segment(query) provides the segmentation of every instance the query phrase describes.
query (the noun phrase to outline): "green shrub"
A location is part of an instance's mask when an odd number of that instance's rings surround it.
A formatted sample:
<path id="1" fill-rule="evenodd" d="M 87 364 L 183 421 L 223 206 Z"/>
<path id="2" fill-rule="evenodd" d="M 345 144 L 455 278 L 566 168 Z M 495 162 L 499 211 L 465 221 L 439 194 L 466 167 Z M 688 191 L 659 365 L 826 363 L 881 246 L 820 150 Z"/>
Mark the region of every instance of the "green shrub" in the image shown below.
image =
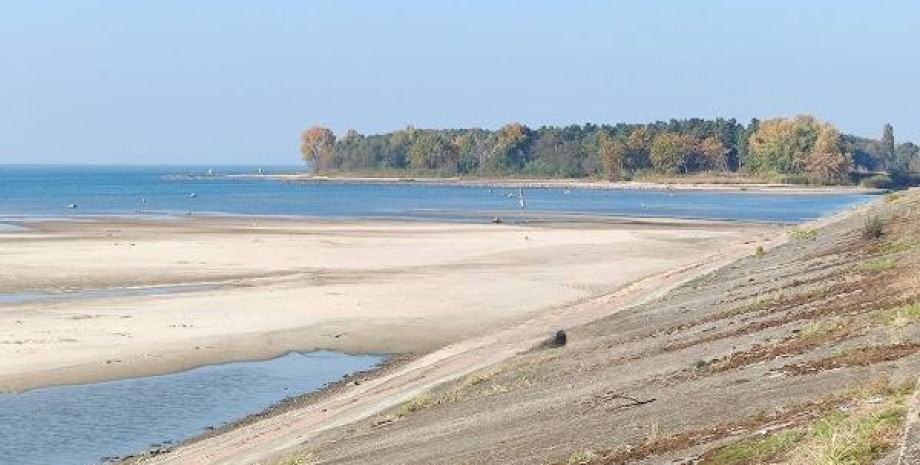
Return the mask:
<path id="1" fill-rule="evenodd" d="M 773 175 L 771 181 L 781 184 L 804 185 L 808 185 L 815 184 L 815 180 L 804 174 L 792 173 L 786 173 L 784 174 L 777 174 Z"/>
<path id="2" fill-rule="evenodd" d="M 877 214 L 870 214 L 866 219 L 863 226 L 862 235 L 864 239 L 876 239 L 881 237 L 884 233 L 884 222 Z"/>
<path id="3" fill-rule="evenodd" d="M 860 186 L 868 188 L 883 189 L 889 189 L 893 187 L 894 183 L 892 179 L 889 175 L 885 174 L 878 174 L 870 176 L 864 179 L 860 182 Z"/>

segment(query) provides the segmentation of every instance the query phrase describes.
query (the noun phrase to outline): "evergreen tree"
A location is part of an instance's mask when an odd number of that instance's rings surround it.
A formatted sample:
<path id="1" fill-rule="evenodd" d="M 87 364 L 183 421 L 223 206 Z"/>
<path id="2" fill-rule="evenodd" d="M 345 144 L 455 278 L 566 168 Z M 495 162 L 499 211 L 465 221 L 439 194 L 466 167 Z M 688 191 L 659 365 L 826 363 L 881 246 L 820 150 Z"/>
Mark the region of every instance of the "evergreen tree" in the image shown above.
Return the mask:
<path id="1" fill-rule="evenodd" d="M 885 169 L 889 170 L 889 171 L 895 168 L 895 142 L 892 125 L 890 123 L 886 123 L 883 129 L 882 141 L 882 156 Z"/>

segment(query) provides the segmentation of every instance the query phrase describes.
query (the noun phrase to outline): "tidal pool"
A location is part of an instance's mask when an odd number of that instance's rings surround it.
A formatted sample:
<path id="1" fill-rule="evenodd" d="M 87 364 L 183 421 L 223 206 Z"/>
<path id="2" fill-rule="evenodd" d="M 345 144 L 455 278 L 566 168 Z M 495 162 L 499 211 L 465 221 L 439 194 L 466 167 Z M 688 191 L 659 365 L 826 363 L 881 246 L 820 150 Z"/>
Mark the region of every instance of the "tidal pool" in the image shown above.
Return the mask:
<path id="1" fill-rule="evenodd" d="M 177 442 L 204 432 L 206 428 L 219 426 L 261 411 L 289 397 L 316 390 L 344 376 L 376 367 L 385 357 L 377 355 L 354 356 L 324 351 L 305 353 L 293 353 L 266 361 L 242 362 L 208 366 L 173 374 L 77 385 L 42 388 L 19 393 L 0 393 L 0 465 L 86 465 L 100 463 L 106 458 L 139 452 L 158 444 Z"/>

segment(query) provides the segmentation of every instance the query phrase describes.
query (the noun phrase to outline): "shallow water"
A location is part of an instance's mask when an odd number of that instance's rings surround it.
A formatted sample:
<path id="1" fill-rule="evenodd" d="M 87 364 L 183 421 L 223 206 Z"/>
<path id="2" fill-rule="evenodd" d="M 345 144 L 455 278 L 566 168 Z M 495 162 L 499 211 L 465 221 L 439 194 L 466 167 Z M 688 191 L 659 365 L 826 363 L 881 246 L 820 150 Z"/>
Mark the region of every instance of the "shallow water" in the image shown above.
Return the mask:
<path id="1" fill-rule="evenodd" d="M 516 218 L 520 212 L 517 189 L 430 185 L 367 185 L 330 182 L 320 183 L 297 183 L 201 175 L 207 168 L 182 166 L 140 167 L 110 166 L 0 166 L 0 218 L 75 217 L 90 215 L 176 215 L 213 213 L 243 215 L 271 215 L 337 218 L 400 218 L 482 222 L 494 216 Z M 525 190 L 527 213 L 571 213 L 575 214 L 722 219 L 794 223 L 812 219 L 870 200 L 871 196 L 856 194 L 768 194 L 752 192 L 589 190 L 547 188 Z M 255 173 L 256 167 L 216 167 L 217 174 Z M 296 167 L 285 167 L 273 171 L 290 171 Z"/>
<path id="2" fill-rule="evenodd" d="M 214 284 L 190 284 L 188 285 L 158 286 L 132 287 L 103 289 L 86 289 L 56 292 L 24 292 L 0 293 L 0 305 L 12 305 L 39 302 L 53 302 L 80 299 L 144 296 L 152 296 L 169 295 L 187 292 L 203 291 L 216 289 L 221 286 Z"/>
<path id="3" fill-rule="evenodd" d="M 28 228 L 23 227 L 15 224 L 0 223 L 0 234 L 7 233 L 28 231 Z"/>
<path id="4" fill-rule="evenodd" d="M 260 411 L 288 397 L 317 389 L 346 375 L 372 368 L 384 359 L 376 355 L 351 356 L 326 351 L 307 353 L 293 353 L 272 360 L 214 365 L 175 374 L 79 385 L 42 388 L 16 394 L 8 393 L 0 394 L 0 465 L 84 465 L 98 463 L 104 458 L 134 453 L 165 442 L 182 440 L 202 432 L 209 426 L 218 426 Z"/>

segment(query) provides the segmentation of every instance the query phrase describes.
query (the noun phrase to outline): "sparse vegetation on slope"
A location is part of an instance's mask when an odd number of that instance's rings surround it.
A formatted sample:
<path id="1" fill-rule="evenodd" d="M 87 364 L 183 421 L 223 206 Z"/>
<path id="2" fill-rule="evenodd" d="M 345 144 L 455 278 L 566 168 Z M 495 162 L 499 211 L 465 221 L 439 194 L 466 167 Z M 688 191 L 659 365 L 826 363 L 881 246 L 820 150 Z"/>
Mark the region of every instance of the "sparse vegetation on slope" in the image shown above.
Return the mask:
<path id="1" fill-rule="evenodd" d="M 759 256 L 749 256 L 688 283 L 651 302 L 624 309 L 600 321 L 567 330 L 567 345 L 550 350 L 533 350 L 424 394 L 431 400 L 401 416 L 395 408 L 384 422 L 366 421 L 310 441 L 322 463 L 497 463 L 608 464 L 689 462 L 700 461 L 712 465 L 771 463 L 819 464 L 868 463 L 893 452 L 903 422 L 906 398 L 920 370 L 920 316 L 920 192 L 895 196 L 874 209 L 885 234 L 864 234 L 866 215 L 855 215 L 808 233 L 807 240 L 792 240 Z"/>

